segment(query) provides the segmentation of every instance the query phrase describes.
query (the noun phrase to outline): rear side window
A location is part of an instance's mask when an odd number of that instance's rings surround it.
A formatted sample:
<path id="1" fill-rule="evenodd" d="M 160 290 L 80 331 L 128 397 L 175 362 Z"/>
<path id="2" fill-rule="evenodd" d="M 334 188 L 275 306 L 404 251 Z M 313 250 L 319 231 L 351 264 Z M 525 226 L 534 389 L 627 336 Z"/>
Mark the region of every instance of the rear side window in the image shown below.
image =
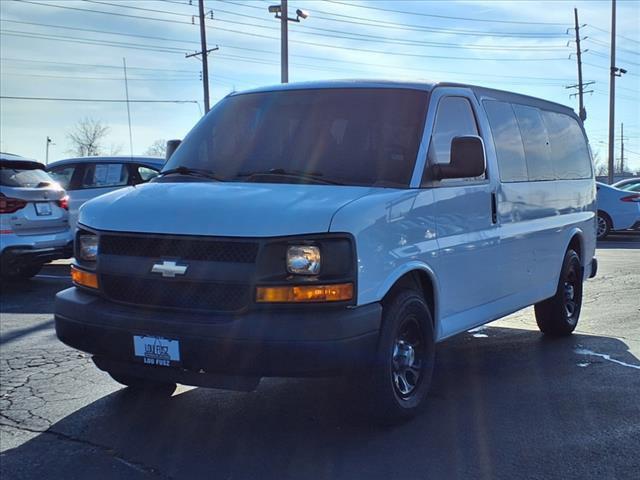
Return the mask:
<path id="1" fill-rule="evenodd" d="M 514 110 L 522 137 L 525 153 L 528 175 L 530 181 L 543 180 L 553 180 L 555 176 L 554 168 L 550 153 L 548 133 L 541 116 L 540 111 L 536 108 L 519 105 L 513 105 Z"/>
<path id="2" fill-rule="evenodd" d="M 81 186 L 84 188 L 101 188 L 123 186 L 128 185 L 129 171 L 125 164 L 114 163 L 112 164 L 90 164 L 86 165 Z"/>
<path id="3" fill-rule="evenodd" d="M 428 155 L 430 163 L 450 163 L 450 155 L 451 143 L 454 137 L 468 135 L 478 135 L 478 130 L 471 104 L 465 97 L 444 97 L 438 105 L 435 122 Z"/>
<path id="4" fill-rule="evenodd" d="M 53 179 L 61 185 L 64 189 L 68 190 L 76 168 L 75 166 L 67 166 L 63 167 L 59 167 L 51 169 L 49 173 Z"/>
<path id="5" fill-rule="evenodd" d="M 591 161 L 585 138 L 580 127 L 575 119 L 567 115 L 549 111 L 542 111 L 542 117 L 549 133 L 549 138 L 556 179 L 582 179 L 591 177 Z"/>
<path id="6" fill-rule="evenodd" d="M 25 187 L 30 188 L 45 187 L 53 182 L 52 178 L 44 171 L 40 169 L 28 169 L 6 167 L 4 166 L 0 168 L 0 185 L 11 187 Z"/>
<path id="7" fill-rule="evenodd" d="M 496 150 L 499 169 L 500 177 L 503 182 L 511 182 L 528 181 L 528 176 L 527 167 L 522 139 L 516 118 L 511 104 L 497 101 L 484 101 L 483 104 L 487 114 Z"/>

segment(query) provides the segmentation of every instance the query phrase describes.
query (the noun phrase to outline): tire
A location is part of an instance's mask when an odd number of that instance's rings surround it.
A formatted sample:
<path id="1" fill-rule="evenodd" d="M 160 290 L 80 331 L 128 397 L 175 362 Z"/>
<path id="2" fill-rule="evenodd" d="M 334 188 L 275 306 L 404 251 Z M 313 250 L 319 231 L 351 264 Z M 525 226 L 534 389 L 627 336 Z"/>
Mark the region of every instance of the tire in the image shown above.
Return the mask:
<path id="1" fill-rule="evenodd" d="M 563 336 L 571 334 L 577 325 L 581 309 L 583 289 L 583 281 L 582 270 L 578 254 L 570 248 L 565 254 L 556 293 L 553 297 L 535 305 L 535 314 L 538 327 L 545 335 L 554 336 Z"/>
<path id="2" fill-rule="evenodd" d="M 366 385 L 367 392 L 370 396 L 369 413 L 377 420 L 385 424 L 391 424 L 414 417 L 425 406 L 433 372 L 435 356 L 435 342 L 432 315 L 421 293 L 413 290 L 402 290 L 397 293 L 384 305 L 381 331 L 374 366 L 368 374 Z"/>
<path id="3" fill-rule="evenodd" d="M 612 222 L 608 214 L 602 211 L 598 211 L 596 221 L 596 232 L 597 240 L 602 240 L 608 236 L 611 231 L 612 227 Z"/>
<path id="4" fill-rule="evenodd" d="M 119 373 L 107 372 L 115 381 L 128 387 L 132 392 L 141 393 L 149 393 L 156 394 L 160 396 L 170 396 L 176 390 L 176 384 L 168 382 L 161 382 Z"/>

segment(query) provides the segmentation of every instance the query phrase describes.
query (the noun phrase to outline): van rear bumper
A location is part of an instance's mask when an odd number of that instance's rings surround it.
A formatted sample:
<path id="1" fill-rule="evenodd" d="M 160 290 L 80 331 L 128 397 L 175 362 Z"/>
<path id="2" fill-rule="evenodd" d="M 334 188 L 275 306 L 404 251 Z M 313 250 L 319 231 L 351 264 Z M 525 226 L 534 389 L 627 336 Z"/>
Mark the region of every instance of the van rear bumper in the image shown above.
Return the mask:
<path id="1" fill-rule="evenodd" d="M 55 320 L 57 337 L 67 345 L 94 355 L 96 364 L 101 368 L 137 376 L 148 376 L 187 384 L 209 386 L 205 374 L 199 382 L 198 372 L 214 375 L 255 377 L 272 376 L 319 376 L 344 374 L 355 369 L 366 368 L 373 360 L 377 345 L 382 309 L 380 303 L 349 309 L 316 308 L 289 310 L 251 312 L 240 315 L 219 315 L 143 309 L 116 304 L 76 288 L 71 288 L 58 293 L 55 304 Z M 157 336 L 180 341 L 181 363 L 176 367 L 152 367 L 141 365 L 141 360 L 133 355 L 133 335 Z"/>

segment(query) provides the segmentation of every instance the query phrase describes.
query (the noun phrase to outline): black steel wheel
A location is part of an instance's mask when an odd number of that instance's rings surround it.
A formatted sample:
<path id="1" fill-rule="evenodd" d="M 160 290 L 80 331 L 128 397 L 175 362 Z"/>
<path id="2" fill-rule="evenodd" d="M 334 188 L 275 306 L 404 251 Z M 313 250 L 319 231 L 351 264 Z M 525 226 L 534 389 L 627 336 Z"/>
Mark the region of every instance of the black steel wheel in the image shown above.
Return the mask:
<path id="1" fill-rule="evenodd" d="M 428 305 L 420 292 L 408 289 L 400 291 L 384 302 L 382 325 L 375 363 L 372 369 L 366 373 L 368 398 L 370 411 L 376 419 L 384 423 L 392 423 L 413 417 L 425 406 L 433 371 L 435 356 L 435 341 L 433 321 Z"/>
<path id="2" fill-rule="evenodd" d="M 565 255 L 556 293 L 553 297 L 535 305 L 536 320 L 540 330 L 545 334 L 556 336 L 567 335 L 573 332 L 577 325 L 582 305 L 583 281 L 582 268 L 578 254 L 573 250 L 569 249 Z"/>

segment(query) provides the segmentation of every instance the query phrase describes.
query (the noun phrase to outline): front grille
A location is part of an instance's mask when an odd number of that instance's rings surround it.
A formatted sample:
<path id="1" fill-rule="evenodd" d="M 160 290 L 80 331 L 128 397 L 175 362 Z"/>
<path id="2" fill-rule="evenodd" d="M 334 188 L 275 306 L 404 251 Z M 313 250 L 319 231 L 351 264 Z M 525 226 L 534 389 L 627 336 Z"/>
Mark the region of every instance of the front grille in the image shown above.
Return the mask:
<path id="1" fill-rule="evenodd" d="M 165 257 L 172 257 L 184 260 L 197 260 L 219 262 L 254 263 L 258 252 L 258 242 L 215 240 L 210 240 L 198 238 L 183 238 L 156 236 L 133 236 L 104 234 L 100 236 L 99 254 L 160 258 Z"/>
<path id="2" fill-rule="evenodd" d="M 132 278 L 126 276 L 103 274 L 100 279 L 102 288 L 106 296 L 115 301 L 146 306 L 187 309 L 223 311 L 237 311 L 247 306 L 250 300 L 250 289 L 248 285 L 239 285 L 212 283 L 198 283 L 179 281 L 170 281 L 166 279 Z"/>

